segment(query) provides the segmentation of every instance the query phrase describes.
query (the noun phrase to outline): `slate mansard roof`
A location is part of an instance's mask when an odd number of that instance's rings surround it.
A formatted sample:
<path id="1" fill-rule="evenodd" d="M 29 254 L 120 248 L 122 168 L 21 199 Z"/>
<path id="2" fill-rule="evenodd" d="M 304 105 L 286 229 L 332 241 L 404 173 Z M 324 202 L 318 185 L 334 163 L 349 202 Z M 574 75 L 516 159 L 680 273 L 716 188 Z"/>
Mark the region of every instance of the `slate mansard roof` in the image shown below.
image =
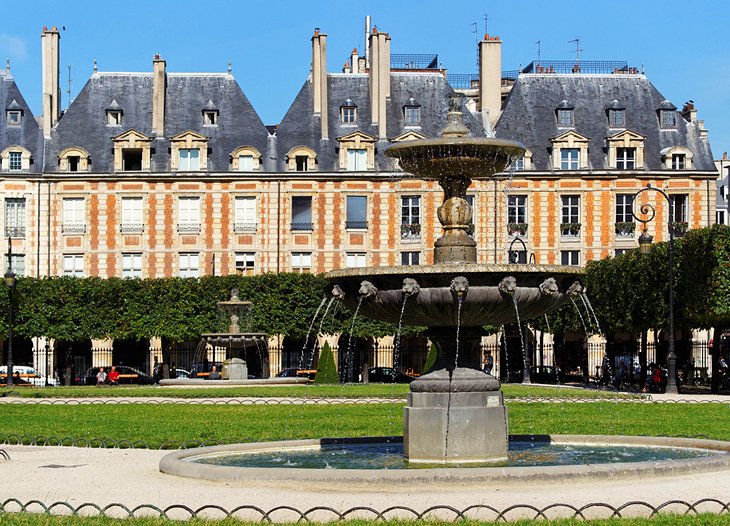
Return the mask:
<path id="1" fill-rule="evenodd" d="M 43 139 L 41 130 L 37 121 L 19 90 L 15 80 L 9 72 L 2 70 L 0 74 L 0 121 L 0 151 L 15 145 L 23 147 L 31 152 L 31 158 L 30 173 L 40 173 L 42 169 Z M 22 110 L 22 119 L 20 126 L 9 126 L 7 122 L 7 110 Z"/>
<path id="2" fill-rule="evenodd" d="M 644 135 L 644 169 L 654 171 L 662 170 L 661 150 L 675 146 L 687 147 L 692 153 L 693 170 L 714 170 L 713 158 L 708 141 L 700 138 L 699 125 L 687 121 L 680 113 L 676 114 L 677 127 L 673 129 L 660 129 L 658 109 L 668 107 L 665 98 L 644 75 L 629 75 L 523 74 L 518 77 L 510 93 L 501 116 L 496 126 L 496 135 L 501 138 L 519 140 L 532 152 L 534 170 L 549 170 L 551 139 L 565 133 L 569 129 L 557 127 L 556 110 L 564 100 L 574 108 L 574 126 L 569 128 L 589 139 L 589 162 L 591 170 L 603 170 L 607 168 L 607 138 L 625 129 Z M 614 100 L 618 102 L 616 108 L 625 108 L 625 126 L 620 129 L 609 128 L 607 112 Z"/>
<path id="3" fill-rule="evenodd" d="M 317 152 L 318 171 L 337 171 L 338 150 L 339 144 L 337 138 L 359 131 L 378 138 L 378 127 L 372 124 L 368 74 L 328 74 L 328 141 L 321 141 L 320 118 L 313 115 L 311 78 L 306 81 L 281 122 L 277 132 L 278 169 L 284 171 L 287 153 L 294 147 L 302 145 L 310 147 Z M 392 72 L 390 76 L 391 97 L 387 102 L 387 136 L 388 141 L 408 131 L 413 131 L 429 138 L 440 136 L 440 132 L 445 125 L 448 108 L 448 96 L 455 92 L 440 73 L 418 73 Z M 414 105 L 420 106 L 421 126 L 405 126 L 403 107 L 411 103 L 412 97 Z M 376 170 L 392 171 L 392 161 L 383 154 L 387 144 L 376 145 Z M 344 105 L 357 106 L 357 125 L 341 124 L 340 108 Z M 484 136 L 484 130 L 474 116 L 464 109 L 464 121 L 474 136 Z"/>
<path id="4" fill-rule="evenodd" d="M 230 153 L 239 146 L 255 146 L 265 158 L 268 132 L 234 77 L 230 74 L 212 73 L 193 74 L 167 73 L 164 138 L 152 140 L 151 172 L 167 172 L 170 165 L 169 138 L 187 130 L 191 130 L 209 138 L 208 172 L 226 172 L 230 170 Z M 109 173 L 113 171 L 113 137 L 132 129 L 152 138 L 152 105 L 153 83 L 152 73 L 94 73 L 54 129 L 46 158 L 46 172 L 58 172 L 58 154 L 69 146 L 83 147 L 91 158 L 90 172 Z M 107 126 L 107 109 L 117 109 L 123 112 L 121 126 Z M 203 126 L 203 112 L 206 108 L 219 111 L 217 126 Z"/>

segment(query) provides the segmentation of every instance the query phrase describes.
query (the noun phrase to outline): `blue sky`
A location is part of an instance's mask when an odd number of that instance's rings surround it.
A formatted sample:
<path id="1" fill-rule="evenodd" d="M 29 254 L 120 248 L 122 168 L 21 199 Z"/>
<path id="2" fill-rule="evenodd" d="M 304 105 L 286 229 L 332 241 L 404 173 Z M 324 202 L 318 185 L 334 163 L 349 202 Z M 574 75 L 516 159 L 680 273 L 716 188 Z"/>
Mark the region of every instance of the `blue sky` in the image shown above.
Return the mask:
<path id="1" fill-rule="evenodd" d="M 541 42 L 541 59 L 572 60 L 575 56 L 575 43 L 568 43 L 579 36 L 582 60 L 623 60 L 641 69 L 661 92 L 679 108 L 686 100 L 694 99 L 700 120 L 704 118 L 715 157 L 730 149 L 730 76 L 727 72 L 730 50 L 727 22 L 730 6 L 725 0 L 639 0 L 624 2 L 522 0 L 518 2 L 489 0 L 433 1 L 370 0 L 362 2 L 270 0 L 192 2 L 187 0 L 153 2 L 133 0 L 122 2 L 32 0 L 17 5 L 12 24 L 4 24 L 0 30 L 0 59 L 10 58 L 12 72 L 34 113 L 40 113 L 41 75 L 40 34 L 43 26 L 65 26 L 61 39 L 63 107 L 67 107 L 67 65 L 72 65 L 72 98 L 91 75 L 94 58 L 100 71 L 151 71 L 153 54 L 160 53 L 167 61 L 169 72 L 224 72 L 230 59 L 233 64 L 233 73 L 266 124 L 279 122 L 307 77 L 311 58 L 310 38 L 316 26 L 328 34 L 328 71 L 339 72 L 353 47 L 363 48 L 364 19 L 368 13 L 379 30 L 390 33 L 393 53 L 437 53 L 443 66 L 451 73 L 476 73 L 476 49 L 472 23 L 476 23 L 479 37 L 485 32 L 485 13 L 489 32 L 503 39 L 503 70 L 515 69 L 537 58 L 537 40 Z"/>

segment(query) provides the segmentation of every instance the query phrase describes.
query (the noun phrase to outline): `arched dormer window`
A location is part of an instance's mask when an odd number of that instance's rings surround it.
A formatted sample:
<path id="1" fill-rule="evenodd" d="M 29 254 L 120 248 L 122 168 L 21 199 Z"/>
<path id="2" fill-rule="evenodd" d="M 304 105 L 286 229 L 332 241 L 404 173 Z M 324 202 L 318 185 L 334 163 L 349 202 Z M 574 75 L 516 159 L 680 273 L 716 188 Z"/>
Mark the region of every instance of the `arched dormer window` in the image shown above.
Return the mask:
<path id="1" fill-rule="evenodd" d="M 421 105 L 412 97 L 410 97 L 407 103 L 403 106 L 404 122 L 405 127 L 420 127 L 421 123 Z"/>
<path id="2" fill-rule="evenodd" d="M 693 152 L 684 146 L 674 146 L 663 149 L 660 153 L 664 170 L 665 169 L 672 170 L 683 170 L 692 169 L 692 162 Z"/>
<path id="3" fill-rule="evenodd" d="M 341 123 L 344 125 L 356 126 L 357 122 L 357 107 L 349 97 L 340 108 L 341 119 Z"/>
<path id="4" fill-rule="evenodd" d="M 59 161 L 59 170 L 63 172 L 85 172 L 89 170 L 90 161 L 90 157 L 87 151 L 81 147 L 71 146 L 61 151 L 58 157 Z"/>
<path id="5" fill-rule="evenodd" d="M 526 149 L 523 155 L 512 162 L 511 166 L 514 171 L 524 171 L 533 169 L 532 162 L 532 152 L 528 149 Z"/>
<path id="6" fill-rule="evenodd" d="M 664 99 L 657 110 L 659 119 L 660 129 L 677 129 L 677 107 L 669 101 Z"/>
<path id="7" fill-rule="evenodd" d="M 556 109 L 556 113 L 557 125 L 560 128 L 571 128 L 575 126 L 574 113 L 574 106 L 566 100 L 562 100 Z"/>
<path id="8" fill-rule="evenodd" d="M 304 145 L 293 147 L 286 155 L 286 160 L 287 170 L 299 172 L 310 172 L 316 170 L 316 159 L 317 155 L 314 150 Z"/>
<path id="9" fill-rule="evenodd" d="M 4 172 L 18 172 L 29 171 L 31 162 L 31 152 L 25 148 L 19 145 L 13 145 L 8 147 L 0 153 L 0 170 Z"/>
<path id="10" fill-rule="evenodd" d="M 254 146 L 245 145 L 237 148 L 231 153 L 231 170 L 238 172 L 246 172 L 261 171 L 261 153 Z"/>
<path id="11" fill-rule="evenodd" d="M 619 103 L 617 99 L 615 99 L 607 106 L 606 111 L 608 119 L 609 128 L 625 128 L 626 124 L 626 119 L 625 106 Z"/>

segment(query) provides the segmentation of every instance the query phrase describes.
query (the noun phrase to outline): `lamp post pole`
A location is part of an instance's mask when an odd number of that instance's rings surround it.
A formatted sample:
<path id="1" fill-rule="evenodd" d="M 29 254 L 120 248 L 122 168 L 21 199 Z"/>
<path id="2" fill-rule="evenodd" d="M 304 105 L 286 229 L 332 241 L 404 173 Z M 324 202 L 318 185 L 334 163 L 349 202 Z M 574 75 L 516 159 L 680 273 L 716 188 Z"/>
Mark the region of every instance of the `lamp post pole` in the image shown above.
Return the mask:
<path id="1" fill-rule="evenodd" d="M 15 275 L 12 270 L 12 245 L 11 238 L 8 236 L 8 264 L 7 271 L 4 276 L 5 283 L 8 288 L 8 295 L 9 299 L 8 306 L 8 323 L 9 327 L 8 334 L 8 351 L 7 372 L 6 387 L 13 387 L 13 299 L 13 291 L 15 287 Z"/>
<path id="2" fill-rule="evenodd" d="M 669 262 L 668 281 L 669 279 L 669 329 L 667 363 L 667 385 L 665 391 L 667 393 L 678 393 L 678 387 L 676 381 L 676 362 L 675 345 L 673 288 L 674 284 L 673 265 L 673 252 L 674 230 L 672 224 L 671 215 L 668 219 L 669 244 L 668 248 Z M 634 213 L 633 206 L 637 201 L 640 194 L 647 191 L 655 191 L 662 195 L 669 205 L 671 214 L 671 201 L 668 195 L 663 190 L 651 186 L 651 183 L 634 194 L 634 200 L 631 211 L 633 217 L 644 225 L 643 231 L 639 239 L 640 250 L 643 255 L 649 252 L 653 237 L 647 234 L 646 224 L 654 219 L 656 212 L 654 207 L 648 203 L 641 205 L 640 210 L 642 214 L 647 215 L 647 219 L 642 219 Z"/>

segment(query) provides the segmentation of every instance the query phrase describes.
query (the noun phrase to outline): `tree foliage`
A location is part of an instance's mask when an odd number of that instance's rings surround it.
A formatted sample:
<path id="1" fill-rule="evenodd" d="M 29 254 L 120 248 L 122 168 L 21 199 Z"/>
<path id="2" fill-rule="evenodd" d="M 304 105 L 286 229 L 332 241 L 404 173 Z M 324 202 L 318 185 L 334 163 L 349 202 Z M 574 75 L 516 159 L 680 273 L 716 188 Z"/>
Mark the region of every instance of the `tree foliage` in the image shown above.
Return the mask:
<path id="1" fill-rule="evenodd" d="M 315 384 L 334 384 L 339 383 L 339 377 L 336 368 L 333 354 L 330 346 L 328 342 L 325 342 L 320 354 L 316 375 L 314 380 Z"/>

